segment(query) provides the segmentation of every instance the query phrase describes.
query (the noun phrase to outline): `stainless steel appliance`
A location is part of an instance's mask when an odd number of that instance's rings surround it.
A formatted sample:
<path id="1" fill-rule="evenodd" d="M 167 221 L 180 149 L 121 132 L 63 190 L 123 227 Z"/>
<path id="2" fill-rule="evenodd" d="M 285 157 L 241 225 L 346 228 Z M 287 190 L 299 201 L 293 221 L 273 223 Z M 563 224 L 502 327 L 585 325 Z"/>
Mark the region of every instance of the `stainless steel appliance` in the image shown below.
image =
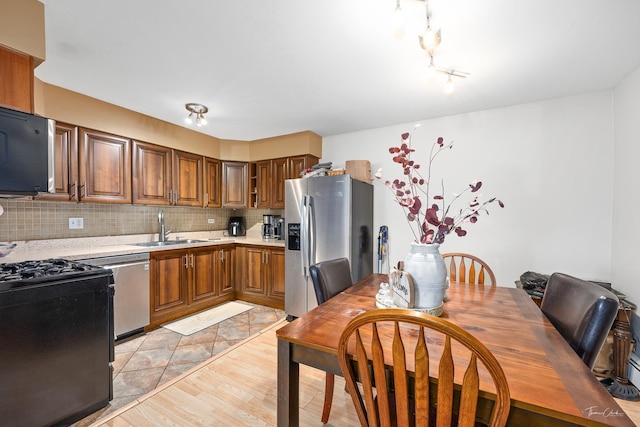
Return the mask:
<path id="1" fill-rule="evenodd" d="M 34 195 L 40 192 L 55 192 L 54 150 L 55 130 L 55 121 L 31 114 L 0 107 L 0 197 Z"/>
<path id="2" fill-rule="evenodd" d="M 228 234 L 231 236 L 244 236 L 246 233 L 244 217 L 230 217 L 228 227 Z"/>
<path id="3" fill-rule="evenodd" d="M 115 293 L 114 300 L 114 332 L 117 339 L 124 338 L 142 332 L 145 326 L 149 325 L 150 321 L 149 257 L 149 253 L 139 253 L 88 259 L 81 262 L 109 269 L 113 271 Z"/>
<path id="4" fill-rule="evenodd" d="M 305 178 L 285 181 L 285 311 L 289 318 L 300 316 L 317 305 L 309 270 L 310 265 L 326 260 L 344 257 L 349 258 L 353 282 L 358 281 L 373 272 L 373 253 L 371 239 L 373 224 L 373 185 L 352 179 L 348 174 L 335 176 Z"/>
<path id="5" fill-rule="evenodd" d="M 261 237 L 268 239 L 277 238 L 276 234 L 278 227 L 278 223 L 281 216 L 275 215 L 265 214 L 267 215 L 263 215 L 263 223 L 261 229 Z"/>
<path id="6" fill-rule="evenodd" d="M 58 259 L 0 264 L 0 335 L 2 342 L 0 353 L 0 389 L 4 393 L 0 403 L 0 418 L 2 426 L 38 426 L 69 425 L 106 406 L 113 397 L 112 379 L 114 354 L 113 325 L 113 276 L 110 270 L 81 263 Z"/>
<path id="7" fill-rule="evenodd" d="M 274 237 L 279 240 L 284 240 L 285 236 L 285 231 L 284 233 L 285 227 L 285 218 L 280 217 L 279 216 L 277 225 L 274 232 Z"/>

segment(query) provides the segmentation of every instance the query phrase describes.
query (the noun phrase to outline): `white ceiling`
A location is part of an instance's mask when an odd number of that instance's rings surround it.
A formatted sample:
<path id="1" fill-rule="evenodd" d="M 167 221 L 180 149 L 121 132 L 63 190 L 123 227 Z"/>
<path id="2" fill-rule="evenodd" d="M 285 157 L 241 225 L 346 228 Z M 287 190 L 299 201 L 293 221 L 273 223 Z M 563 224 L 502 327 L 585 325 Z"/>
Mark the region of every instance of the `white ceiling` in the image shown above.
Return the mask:
<path id="1" fill-rule="evenodd" d="M 224 139 L 251 140 L 309 130 L 323 136 L 612 88 L 640 65 L 640 0 L 430 0 L 432 27 L 442 29 L 442 42 L 435 55 L 436 65 L 472 73 L 468 79 L 455 79 L 456 93 L 448 96 L 443 93 L 444 74 L 431 79 L 426 76 L 427 59 L 418 45 L 417 32 L 425 26 L 424 3 L 416 0 L 400 0 L 406 16 L 405 38 L 398 38 L 391 24 L 395 0 L 44 0 L 46 12 L 47 60 L 35 70 L 41 80 L 185 127 L 186 102 L 202 103 L 209 107 L 208 125 L 197 130 Z"/>

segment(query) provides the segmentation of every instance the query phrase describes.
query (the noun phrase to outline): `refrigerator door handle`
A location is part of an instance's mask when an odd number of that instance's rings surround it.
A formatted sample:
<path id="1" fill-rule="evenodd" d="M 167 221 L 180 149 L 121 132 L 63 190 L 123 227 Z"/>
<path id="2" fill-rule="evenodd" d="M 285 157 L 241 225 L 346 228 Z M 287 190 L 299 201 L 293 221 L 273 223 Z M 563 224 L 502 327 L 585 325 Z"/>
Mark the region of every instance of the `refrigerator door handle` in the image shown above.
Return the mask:
<path id="1" fill-rule="evenodd" d="M 316 227 L 315 208 L 312 196 L 308 196 L 308 259 L 308 266 L 315 264 L 316 260 Z"/>
<path id="2" fill-rule="evenodd" d="M 301 202 L 301 230 L 300 234 L 301 254 L 301 260 L 303 277 L 308 278 L 308 258 L 309 260 L 308 254 L 309 250 L 308 245 L 309 245 L 308 238 L 308 229 L 309 225 L 308 220 L 308 200 L 309 196 L 303 195 Z"/>

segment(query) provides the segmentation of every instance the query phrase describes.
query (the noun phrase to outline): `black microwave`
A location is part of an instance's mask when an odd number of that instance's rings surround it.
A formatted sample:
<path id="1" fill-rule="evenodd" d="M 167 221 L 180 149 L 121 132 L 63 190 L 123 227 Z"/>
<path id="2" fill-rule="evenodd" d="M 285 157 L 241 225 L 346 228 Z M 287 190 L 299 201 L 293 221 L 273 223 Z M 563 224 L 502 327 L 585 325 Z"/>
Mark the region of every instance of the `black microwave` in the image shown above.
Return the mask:
<path id="1" fill-rule="evenodd" d="M 55 121 L 47 118 L 14 110 L 0 107 L 0 197 L 23 196 L 35 195 L 39 192 L 55 192 L 54 148 L 55 138 Z"/>

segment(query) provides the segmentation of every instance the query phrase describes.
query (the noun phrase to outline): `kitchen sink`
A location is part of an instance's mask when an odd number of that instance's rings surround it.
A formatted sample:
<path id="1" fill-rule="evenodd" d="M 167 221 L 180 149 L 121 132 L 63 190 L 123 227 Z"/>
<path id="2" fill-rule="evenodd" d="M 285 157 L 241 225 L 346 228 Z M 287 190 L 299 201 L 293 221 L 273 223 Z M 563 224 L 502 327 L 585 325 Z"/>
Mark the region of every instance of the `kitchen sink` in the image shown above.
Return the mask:
<path id="1" fill-rule="evenodd" d="M 158 241 L 146 242 L 138 243 L 134 244 L 135 246 L 148 247 L 155 247 L 168 246 L 194 243 L 207 242 L 206 240 L 188 239 L 181 239 L 179 240 Z"/>

